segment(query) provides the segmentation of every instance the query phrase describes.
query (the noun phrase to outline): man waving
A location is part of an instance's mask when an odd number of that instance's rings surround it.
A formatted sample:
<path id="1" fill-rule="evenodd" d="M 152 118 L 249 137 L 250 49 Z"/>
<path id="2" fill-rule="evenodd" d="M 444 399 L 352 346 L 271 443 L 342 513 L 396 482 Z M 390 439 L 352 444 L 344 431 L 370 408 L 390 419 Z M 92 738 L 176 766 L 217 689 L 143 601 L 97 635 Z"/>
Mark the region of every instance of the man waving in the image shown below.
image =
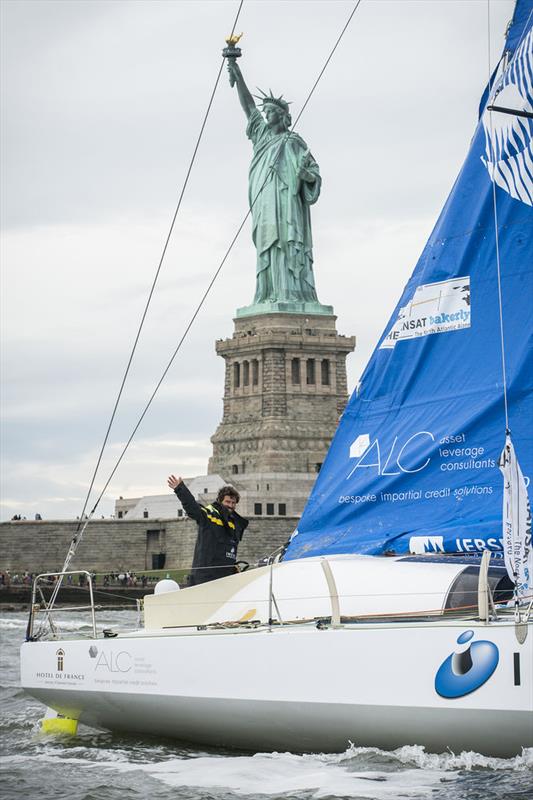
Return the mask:
<path id="1" fill-rule="evenodd" d="M 189 585 L 196 585 L 238 572 L 236 562 L 238 545 L 249 522 L 239 515 L 235 509 L 240 497 L 238 492 L 232 486 L 223 486 L 219 491 L 215 502 L 205 507 L 197 502 L 181 478 L 171 475 L 168 479 L 168 485 L 176 494 L 188 516 L 198 523 L 198 533 L 193 557 L 192 572 L 189 578 Z"/>

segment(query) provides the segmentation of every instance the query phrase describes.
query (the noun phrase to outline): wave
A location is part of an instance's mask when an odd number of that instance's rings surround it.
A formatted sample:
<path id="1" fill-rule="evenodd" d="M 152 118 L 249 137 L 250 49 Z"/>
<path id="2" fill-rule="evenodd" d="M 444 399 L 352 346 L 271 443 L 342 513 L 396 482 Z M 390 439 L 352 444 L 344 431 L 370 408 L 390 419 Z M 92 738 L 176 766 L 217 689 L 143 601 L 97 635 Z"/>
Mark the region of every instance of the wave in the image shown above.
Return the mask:
<path id="1" fill-rule="evenodd" d="M 533 748 L 524 750 L 523 754 L 510 759 L 490 758 L 474 752 L 430 754 L 421 746 L 405 746 L 391 752 L 351 745 L 345 752 L 338 754 L 299 755 L 288 753 L 258 753 L 254 755 L 236 755 L 182 754 L 178 757 L 166 748 L 150 747 L 139 748 L 118 749 L 74 747 L 58 752 L 57 746 L 51 745 L 39 753 L 8 756 L 0 761 L 13 764 L 30 761 L 58 763 L 78 768 L 82 767 L 121 772 L 141 772 L 172 788 L 187 786 L 205 790 L 223 789 L 236 795 L 285 795 L 301 793 L 317 799 L 336 796 L 377 800 L 395 800 L 399 796 L 415 798 L 430 798 L 446 783 L 455 782 L 461 772 L 477 769 L 518 774 L 533 768 Z"/>
<path id="2" fill-rule="evenodd" d="M 11 699 L 27 699 L 28 697 L 27 693 L 20 687 L 20 682 L 18 677 L 11 682 L 5 683 L 0 684 L 0 692 L 3 696 L 7 696 Z"/>
<path id="3" fill-rule="evenodd" d="M 21 619 L 7 618 L 0 618 L 0 630 L 19 629 L 25 629 L 27 625 L 27 614 L 26 618 L 22 620 Z"/>
<path id="4" fill-rule="evenodd" d="M 52 618 L 54 623 L 60 632 L 64 631 L 71 632 L 92 632 L 92 625 L 88 619 L 81 621 L 75 621 L 71 619 L 59 619 L 54 616 Z M 12 630 L 25 631 L 28 623 L 27 618 L 23 620 L 17 619 L 10 619 L 0 618 L 0 629 L 5 631 Z M 97 616 L 97 627 L 100 629 L 106 625 L 111 624 L 115 630 L 126 630 L 134 627 L 130 624 L 118 622 L 115 620 L 109 622 L 101 616 Z M 37 615 L 35 622 L 37 628 L 40 621 L 44 622 L 44 616 L 40 619 Z"/>
<path id="5" fill-rule="evenodd" d="M 388 754 L 395 757 L 403 763 L 411 763 L 423 769 L 464 770 L 470 771 L 475 768 L 483 768 L 496 771 L 507 770 L 513 770 L 520 771 L 533 769 L 533 748 L 524 748 L 522 754 L 507 759 L 485 756 L 473 751 L 464 751 L 457 755 L 451 752 L 440 754 L 426 753 L 423 746 L 415 745 L 411 746 L 404 746 Z M 383 755 L 383 751 L 378 752 Z"/>

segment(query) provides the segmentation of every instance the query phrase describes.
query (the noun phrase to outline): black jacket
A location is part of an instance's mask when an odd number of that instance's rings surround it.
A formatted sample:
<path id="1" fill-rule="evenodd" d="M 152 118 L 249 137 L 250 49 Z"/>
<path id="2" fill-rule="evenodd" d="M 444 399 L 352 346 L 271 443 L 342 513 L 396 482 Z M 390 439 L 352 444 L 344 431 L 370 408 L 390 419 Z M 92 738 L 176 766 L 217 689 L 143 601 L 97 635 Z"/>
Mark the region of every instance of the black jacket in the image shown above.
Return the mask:
<path id="1" fill-rule="evenodd" d="M 195 546 L 192 568 L 192 572 L 189 579 L 189 585 L 196 585 L 235 573 L 235 566 L 238 545 L 249 522 L 235 512 L 230 510 L 216 502 L 207 506 L 203 506 L 196 501 L 186 485 L 182 482 L 174 490 L 188 516 L 196 521 L 198 525 L 198 535 Z"/>

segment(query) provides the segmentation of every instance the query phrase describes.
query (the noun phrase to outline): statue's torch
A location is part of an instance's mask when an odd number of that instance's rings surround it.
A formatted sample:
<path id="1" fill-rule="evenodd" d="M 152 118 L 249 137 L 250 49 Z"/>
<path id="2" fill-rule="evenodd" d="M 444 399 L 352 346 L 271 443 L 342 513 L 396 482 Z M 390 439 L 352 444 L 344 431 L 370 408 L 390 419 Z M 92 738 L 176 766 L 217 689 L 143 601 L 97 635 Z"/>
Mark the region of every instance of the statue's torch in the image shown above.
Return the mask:
<path id="1" fill-rule="evenodd" d="M 236 46 L 243 34 L 238 35 L 231 35 L 225 40 L 227 45 L 222 51 L 223 57 L 224 57 L 235 62 L 237 58 L 241 57 L 242 53 L 241 48 Z M 235 83 L 235 78 L 231 71 L 229 79 L 231 88 Z"/>

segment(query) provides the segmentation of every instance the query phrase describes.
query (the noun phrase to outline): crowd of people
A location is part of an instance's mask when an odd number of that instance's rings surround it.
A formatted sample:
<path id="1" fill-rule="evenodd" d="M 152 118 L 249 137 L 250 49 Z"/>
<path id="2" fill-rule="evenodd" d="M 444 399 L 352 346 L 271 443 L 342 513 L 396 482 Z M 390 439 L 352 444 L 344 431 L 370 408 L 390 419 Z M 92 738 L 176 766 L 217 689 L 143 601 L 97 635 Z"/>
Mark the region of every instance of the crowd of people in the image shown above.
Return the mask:
<path id="1" fill-rule="evenodd" d="M 27 521 L 27 517 L 20 514 L 16 514 L 12 516 L 11 521 Z M 34 518 L 35 521 L 43 521 L 43 516 L 39 513 L 35 513 Z M 84 513 L 82 519 L 86 520 L 88 519 L 88 515 Z M 111 519 L 115 519 L 115 515 L 111 514 L 109 518 Z M 105 515 L 101 515 L 100 519 L 105 519 Z M 76 520 L 80 520 L 80 516 L 76 516 Z"/>
<path id="2" fill-rule="evenodd" d="M 91 578 L 94 585 L 106 587 L 140 587 L 144 588 L 155 583 L 162 578 L 170 576 L 163 574 L 153 575 L 139 574 L 129 571 L 114 571 L 104 574 L 91 573 Z M 31 586 L 37 573 L 25 571 L 12 574 L 10 570 L 0 571 L 0 588 L 15 585 Z M 66 575 L 65 582 L 67 586 L 75 585 L 84 586 L 86 582 L 86 576 L 83 572 L 77 575 Z M 50 576 L 49 582 L 54 583 L 58 580 L 58 576 Z"/>
<path id="3" fill-rule="evenodd" d="M 31 585 L 33 581 L 36 574 L 25 571 L 20 574 L 18 572 L 12 575 L 10 571 L 6 570 L 7 571 L 0 571 L 0 587 L 14 585 Z"/>
<path id="4" fill-rule="evenodd" d="M 148 576 L 144 574 L 138 575 L 134 572 L 127 571 L 118 573 L 116 572 L 111 572 L 100 577 L 104 586 L 116 585 L 129 586 L 135 587 L 140 585 L 144 589 L 148 583 L 154 583 L 161 579 L 162 575 L 154 576 Z"/>

